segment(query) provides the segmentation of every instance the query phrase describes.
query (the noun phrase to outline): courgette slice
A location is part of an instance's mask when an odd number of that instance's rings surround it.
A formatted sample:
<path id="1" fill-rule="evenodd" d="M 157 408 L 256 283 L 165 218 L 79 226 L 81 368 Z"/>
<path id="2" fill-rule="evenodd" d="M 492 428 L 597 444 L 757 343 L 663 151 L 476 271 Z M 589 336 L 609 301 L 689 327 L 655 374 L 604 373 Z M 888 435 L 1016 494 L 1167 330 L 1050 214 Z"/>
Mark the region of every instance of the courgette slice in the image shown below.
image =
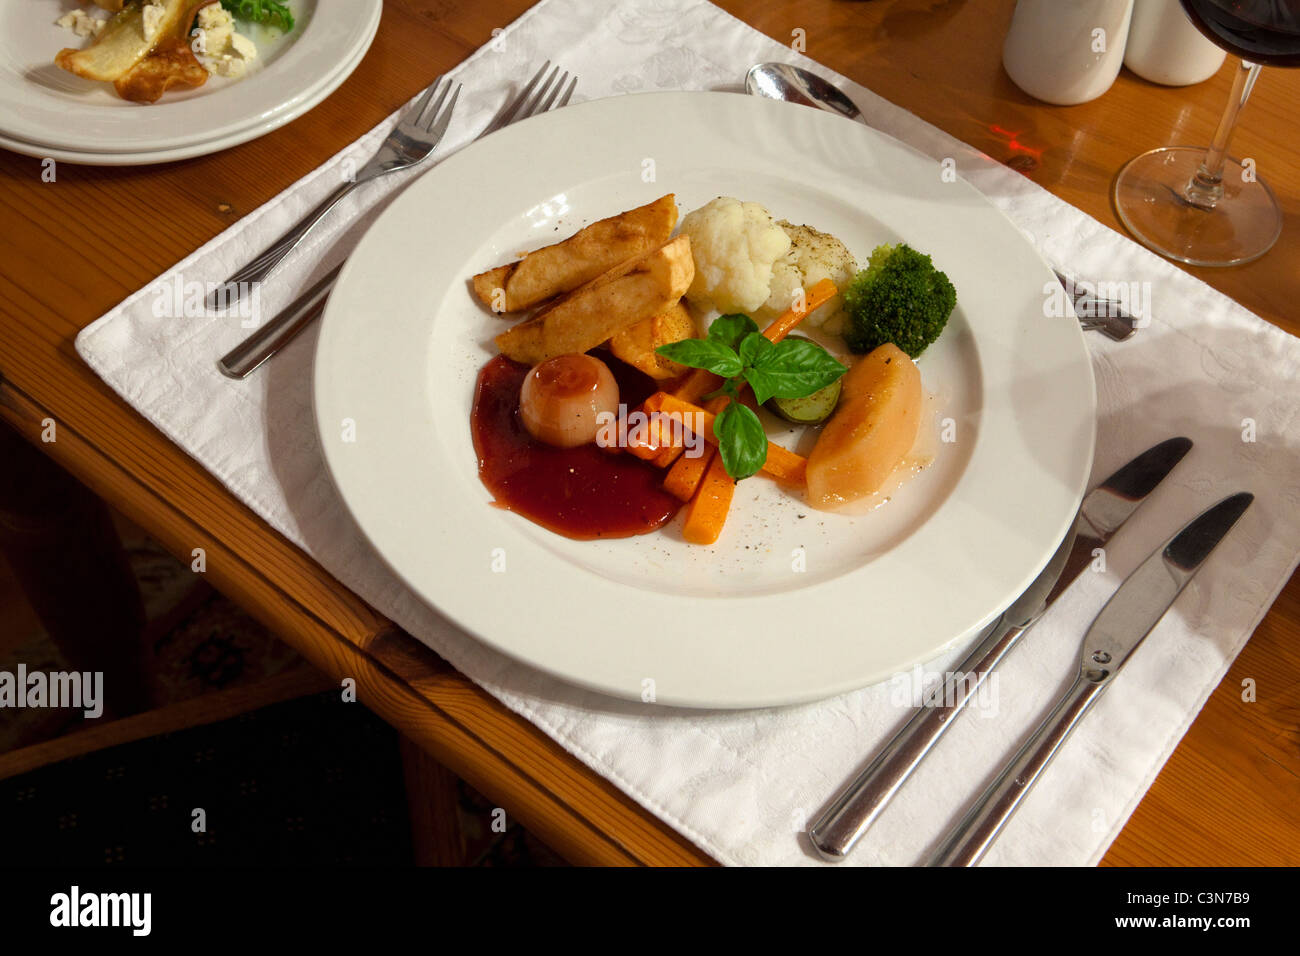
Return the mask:
<path id="1" fill-rule="evenodd" d="M 828 386 L 802 398 L 789 399 L 773 397 L 765 403 L 767 408 L 780 417 L 795 424 L 808 425 L 820 424 L 830 418 L 836 407 L 841 393 L 841 380 L 837 380 Z"/>

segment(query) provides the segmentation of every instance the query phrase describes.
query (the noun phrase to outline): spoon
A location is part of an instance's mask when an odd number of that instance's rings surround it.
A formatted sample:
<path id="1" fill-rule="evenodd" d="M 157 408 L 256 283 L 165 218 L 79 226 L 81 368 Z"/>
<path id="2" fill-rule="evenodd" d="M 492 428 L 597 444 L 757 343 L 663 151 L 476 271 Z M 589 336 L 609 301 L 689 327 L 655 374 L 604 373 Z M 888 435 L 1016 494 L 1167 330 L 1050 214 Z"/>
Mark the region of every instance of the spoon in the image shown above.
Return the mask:
<path id="1" fill-rule="evenodd" d="M 849 118 L 865 122 L 859 109 L 842 91 L 814 73 L 792 65 L 774 62 L 756 64 L 747 72 L 745 85 L 748 93 L 774 99 L 822 108 Z"/>

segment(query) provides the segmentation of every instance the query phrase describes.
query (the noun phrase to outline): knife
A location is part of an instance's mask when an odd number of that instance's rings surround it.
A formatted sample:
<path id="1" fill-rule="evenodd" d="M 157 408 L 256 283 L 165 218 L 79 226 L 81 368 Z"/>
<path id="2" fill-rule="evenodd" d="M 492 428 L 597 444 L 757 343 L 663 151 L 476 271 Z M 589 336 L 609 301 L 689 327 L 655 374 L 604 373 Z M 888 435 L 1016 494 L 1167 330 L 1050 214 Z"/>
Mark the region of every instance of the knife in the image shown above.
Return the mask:
<path id="1" fill-rule="evenodd" d="M 974 648 L 946 683 L 912 716 L 860 774 L 836 798 L 808 832 L 811 843 L 822 858 L 833 863 L 844 859 L 944 731 L 987 676 L 1051 602 L 1094 560 L 1094 554 L 1143 502 L 1193 446 L 1191 440 L 1180 436 L 1154 445 L 1114 473 L 1084 498 L 1076 522 L 1046 566 L 1026 591 L 981 633 Z"/>
<path id="2" fill-rule="evenodd" d="M 1254 500 L 1252 494 L 1239 493 L 1226 498 L 1200 514 L 1160 548 L 1153 552 L 1123 583 L 1095 618 L 1082 643 L 1080 674 L 1037 729 L 962 820 L 942 842 L 929 861 L 929 866 L 971 866 L 978 862 L 1072 730 L 1171 605 L 1204 562 Z"/>

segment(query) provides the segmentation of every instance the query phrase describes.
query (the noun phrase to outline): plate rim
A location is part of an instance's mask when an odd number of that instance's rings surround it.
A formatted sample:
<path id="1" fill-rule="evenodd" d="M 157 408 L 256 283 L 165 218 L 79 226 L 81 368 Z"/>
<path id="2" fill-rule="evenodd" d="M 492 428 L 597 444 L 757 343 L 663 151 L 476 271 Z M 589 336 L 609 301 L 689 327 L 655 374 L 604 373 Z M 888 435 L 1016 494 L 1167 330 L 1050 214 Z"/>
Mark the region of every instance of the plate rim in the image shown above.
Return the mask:
<path id="1" fill-rule="evenodd" d="M 658 695 L 660 704 L 693 708 L 743 708 L 777 706 L 823 699 L 873 683 L 934 657 L 976 633 L 1018 594 L 1041 570 L 1072 523 L 1089 478 L 1096 440 L 1096 386 L 1089 353 L 1077 323 L 1070 321 L 1074 346 L 1069 359 L 1086 380 L 1086 395 L 1073 396 L 1086 410 L 1086 434 L 1078 436 L 1084 445 L 1070 446 L 1071 455 L 1079 460 L 1067 496 L 1071 506 L 1055 518 L 1053 541 L 1035 545 L 1036 561 L 1015 590 L 1007 590 L 1000 599 L 1003 603 L 958 633 L 890 666 L 884 673 L 854 676 L 800 691 L 685 691 Z M 333 432 L 323 427 L 328 401 L 329 351 L 334 333 L 339 327 L 337 316 L 356 276 L 363 253 L 381 233 L 385 219 L 395 215 L 406 197 L 399 197 L 372 226 L 345 265 L 325 313 L 313 363 L 313 409 L 325 467 L 355 525 L 387 567 L 425 603 L 453 621 L 460 628 L 492 648 L 573 685 L 624 699 L 637 699 L 635 688 L 574 672 L 571 667 L 546 662 L 484 632 L 484 627 L 445 607 L 387 555 L 344 488 L 347 478 L 340 475 L 340 450 Z M 617 109 L 616 102 L 644 104 L 656 100 L 666 108 L 670 99 L 690 98 L 690 103 L 768 103 L 753 110 L 801 109 L 795 106 L 721 92 L 652 92 L 594 100 L 522 122 L 496 136 L 518 138 L 566 113 L 574 118 L 578 110 Z M 1015 234 L 1007 239 L 1031 258 L 1043 276 L 1051 277 L 1051 266 L 1007 216 L 969 183 L 960 182 L 983 216 L 991 211 Z M 886 150 L 903 150 L 915 161 L 937 164 L 922 152 L 879 131 L 819 111 L 803 109 L 799 113 L 809 124 L 847 123 Z M 827 582 L 819 582 L 795 593 L 811 596 Z M 769 601 L 769 595 L 731 599 L 756 602 Z M 859 568 L 843 576 L 848 577 L 863 571 Z M 484 488 L 484 508 L 490 497 Z M 419 196 L 417 183 L 411 193 Z"/>

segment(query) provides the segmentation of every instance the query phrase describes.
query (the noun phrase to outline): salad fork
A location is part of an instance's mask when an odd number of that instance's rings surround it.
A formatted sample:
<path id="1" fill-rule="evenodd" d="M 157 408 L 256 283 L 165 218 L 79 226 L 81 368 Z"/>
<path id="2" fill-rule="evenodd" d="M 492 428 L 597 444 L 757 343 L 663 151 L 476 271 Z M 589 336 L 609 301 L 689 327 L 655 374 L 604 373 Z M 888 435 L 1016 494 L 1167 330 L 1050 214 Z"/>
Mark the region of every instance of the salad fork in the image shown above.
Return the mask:
<path id="1" fill-rule="evenodd" d="M 342 198 L 361 185 L 389 173 L 413 167 L 431 156 L 445 134 L 462 87 L 459 83 L 439 77 L 428 87 L 415 105 L 406 111 L 373 156 L 356 174 L 333 191 L 302 219 L 258 256 L 231 276 L 208 295 L 206 304 L 209 311 L 225 308 L 237 302 L 254 283 L 265 279 Z"/>
<path id="2" fill-rule="evenodd" d="M 219 360 L 218 365 L 221 372 L 231 378 L 243 379 L 278 351 L 321 313 L 325 302 L 342 267 L 341 263 L 259 329 Z M 516 121 L 567 105 L 576 87 L 577 78 L 547 61 L 525 86 L 475 139 L 479 139 Z"/>

